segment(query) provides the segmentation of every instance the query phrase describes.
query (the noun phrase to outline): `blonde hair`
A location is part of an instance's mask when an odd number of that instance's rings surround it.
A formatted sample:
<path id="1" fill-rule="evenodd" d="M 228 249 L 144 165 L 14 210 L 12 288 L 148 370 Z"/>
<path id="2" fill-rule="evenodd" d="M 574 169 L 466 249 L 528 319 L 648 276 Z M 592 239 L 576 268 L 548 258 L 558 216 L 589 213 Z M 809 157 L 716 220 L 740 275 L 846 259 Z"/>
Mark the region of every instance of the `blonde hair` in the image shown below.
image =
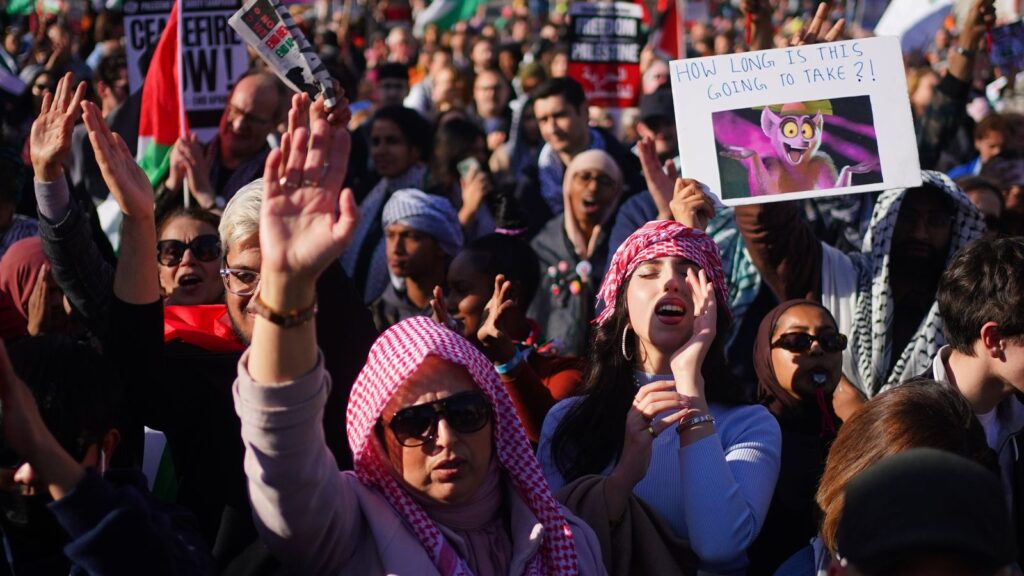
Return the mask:
<path id="1" fill-rule="evenodd" d="M 264 192 L 263 178 L 259 178 L 239 189 L 226 205 L 222 215 L 218 230 L 224 250 L 225 256 L 232 246 L 258 235 L 260 213 Z"/>

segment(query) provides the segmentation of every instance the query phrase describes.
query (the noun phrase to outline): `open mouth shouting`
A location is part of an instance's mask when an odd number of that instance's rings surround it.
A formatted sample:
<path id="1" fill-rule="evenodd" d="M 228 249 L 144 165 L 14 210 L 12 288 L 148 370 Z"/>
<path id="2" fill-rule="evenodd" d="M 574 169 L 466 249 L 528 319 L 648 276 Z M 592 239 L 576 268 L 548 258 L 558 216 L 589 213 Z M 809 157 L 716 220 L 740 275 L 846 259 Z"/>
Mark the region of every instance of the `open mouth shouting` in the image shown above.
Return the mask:
<path id="1" fill-rule="evenodd" d="M 792 164 L 799 164 L 803 158 L 807 148 L 794 146 L 787 143 L 783 143 L 783 146 L 787 160 Z"/>
<path id="2" fill-rule="evenodd" d="M 681 299 L 673 297 L 669 297 L 659 301 L 655 308 L 655 315 L 660 322 L 669 325 L 676 325 L 683 321 L 686 314 L 686 303 Z"/>

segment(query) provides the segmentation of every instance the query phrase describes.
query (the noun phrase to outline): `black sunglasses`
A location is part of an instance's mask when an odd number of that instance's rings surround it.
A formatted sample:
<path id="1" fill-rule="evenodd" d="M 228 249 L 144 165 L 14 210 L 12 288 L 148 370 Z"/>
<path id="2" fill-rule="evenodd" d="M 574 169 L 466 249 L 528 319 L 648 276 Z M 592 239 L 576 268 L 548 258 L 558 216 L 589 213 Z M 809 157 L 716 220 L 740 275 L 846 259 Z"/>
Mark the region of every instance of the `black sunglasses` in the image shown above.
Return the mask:
<path id="1" fill-rule="evenodd" d="M 397 411 L 387 425 L 392 431 L 401 445 L 407 447 L 417 447 L 436 439 L 438 421 L 443 417 L 451 428 L 460 433 L 470 433 L 479 431 L 487 425 L 491 418 L 491 407 L 487 398 L 480 392 L 465 392 L 436 401 L 412 406 Z"/>
<path id="2" fill-rule="evenodd" d="M 219 235 L 211 234 L 196 236 L 188 243 L 172 239 L 158 241 L 157 246 L 157 260 L 161 265 L 170 267 L 179 265 L 186 250 L 191 250 L 195 258 L 206 263 L 219 259 L 222 253 Z"/>
<path id="3" fill-rule="evenodd" d="M 781 335 L 772 345 L 772 348 L 782 348 L 788 351 L 796 353 L 805 353 L 811 350 L 813 342 L 817 341 L 825 352 L 830 353 L 840 352 L 845 350 L 848 342 L 847 337 L 843 334 L 835 332 L 831 332 L 823 335 L 814 335 L 802 332 L 794 332 Z"/>

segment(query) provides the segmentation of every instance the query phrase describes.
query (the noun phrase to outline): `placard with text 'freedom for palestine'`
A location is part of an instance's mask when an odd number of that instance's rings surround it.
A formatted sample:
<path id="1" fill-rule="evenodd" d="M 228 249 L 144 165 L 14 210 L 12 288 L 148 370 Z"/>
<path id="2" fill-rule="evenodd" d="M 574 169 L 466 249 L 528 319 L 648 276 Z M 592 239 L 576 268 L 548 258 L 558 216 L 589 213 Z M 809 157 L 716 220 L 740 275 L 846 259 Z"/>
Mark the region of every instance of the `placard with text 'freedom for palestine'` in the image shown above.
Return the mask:
<path id="1" fill-rule="evenodd" d="M 921 182 L 919 162 L 900 45 L 896 38 L 883 37 L 710 57 L 672 61 L 670 70 L 683 173 L 704 183 L 729 206 L 919 186 Z"/>

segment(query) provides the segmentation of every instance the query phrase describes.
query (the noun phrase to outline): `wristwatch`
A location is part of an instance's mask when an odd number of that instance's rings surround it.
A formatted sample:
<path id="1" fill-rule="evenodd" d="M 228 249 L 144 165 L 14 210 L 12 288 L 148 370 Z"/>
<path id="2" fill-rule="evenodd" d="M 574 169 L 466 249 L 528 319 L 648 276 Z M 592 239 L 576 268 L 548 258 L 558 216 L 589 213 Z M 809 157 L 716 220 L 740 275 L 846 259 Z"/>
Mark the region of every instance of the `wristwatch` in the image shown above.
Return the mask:
<path id="1" fill-rule="evenodd" d="M 969 58 L 973 57 L 975 54 L 975 50 L 971 49 L 964 48 L 958 45 L 954 47 L 954 51 L 958 54 L 964 57 Z"/>

